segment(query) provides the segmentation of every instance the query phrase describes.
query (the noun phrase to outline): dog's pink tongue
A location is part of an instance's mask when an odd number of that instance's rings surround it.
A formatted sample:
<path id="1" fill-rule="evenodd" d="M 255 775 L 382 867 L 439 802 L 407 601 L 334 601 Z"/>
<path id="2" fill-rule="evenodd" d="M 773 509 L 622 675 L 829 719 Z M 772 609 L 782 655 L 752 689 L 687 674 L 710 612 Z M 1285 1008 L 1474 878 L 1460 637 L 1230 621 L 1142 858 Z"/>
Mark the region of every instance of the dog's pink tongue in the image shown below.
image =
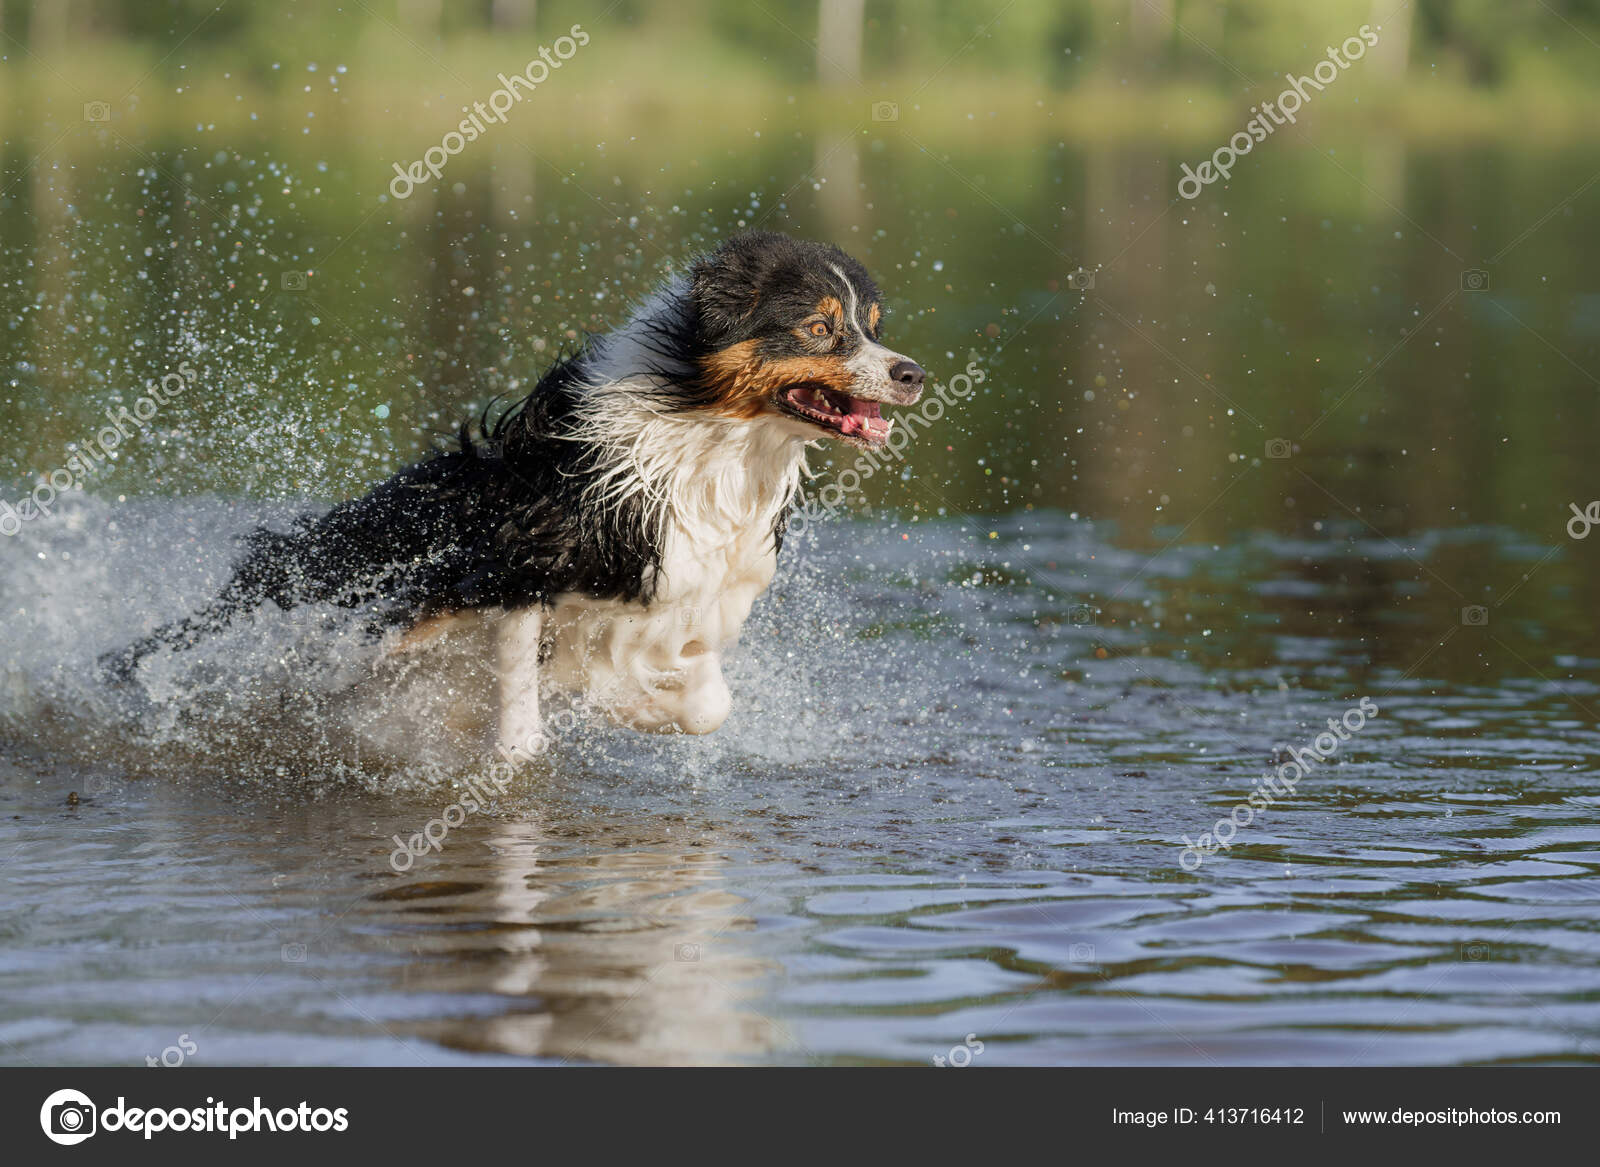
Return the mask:
<path id="1" fill-rule="evenodd" d="M 840 418 L 840 431 L 849 437 L 859 433 L 873 439 L 879 439 L 887 434 L 893 422 L 881 416 L 878 403 L 874 401 L 853 400 L 851 411 Z"/>

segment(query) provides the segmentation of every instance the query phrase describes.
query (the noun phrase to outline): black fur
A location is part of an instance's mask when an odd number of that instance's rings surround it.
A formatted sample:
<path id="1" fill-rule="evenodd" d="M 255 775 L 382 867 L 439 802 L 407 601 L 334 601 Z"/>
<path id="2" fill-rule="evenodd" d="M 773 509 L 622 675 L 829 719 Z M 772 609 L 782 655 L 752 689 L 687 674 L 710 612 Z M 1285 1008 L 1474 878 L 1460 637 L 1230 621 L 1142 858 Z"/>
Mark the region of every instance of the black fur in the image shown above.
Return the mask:
<path id="1" fill-rule="evenodd" d="M 454 446 L 399 472 L 364 496 L 338 504 L 318 519 L 303 519 L 289 531 L 255 530 L 230 581 L 210 605 L 101 660 L 111 675 L 125 680 L 156 649 L 188 647 L 268 600 L 283 608 L 314 601 L 374 609 L 373 629 L 411 624 L 434 612 L 487 607 L 517 608 L 547 602 L 566 592 L 647 604 L 663 541 L 660 521 L 637 495 L 601 521 L 586 509 L 583 496 L 599 469 L 589 444 L 565 438 L 575 428 L 585 378 L 605 351 L 602 336 L 548 369 L 528 395 L 492 419 L 486 409 L 476 433 L 464 425 Z M 687 297 L 667 301 L 634 337 L 645 342 L 659 382 L 660 407 L 689 410 L 708 406 L 715 390 L 699 376 L 701 358 L 742 340 L 758 338 L 780 356 L 796 345 L 791 322 L 838 286 L 829 265 L 846 272 L 867 305 L 878 293 L 861 265 L 838 249 L 763 232 L 730 239 L 690 268 Z M 786 514 L 772 534 L 780 547 Z"/>
<path id="2" fill-rule="evenodd" d="M 164 646 L 186 647 L 268 600 L 285 609 L 309 602 L 375 607 L 374 627 L 409 625 L 434 612 L 496 606 L 515 608 L 542 603 L 566 591 L 631 601 L 647 601 L 646 583 L 659 558 L 660 532 L 648 529 L 641 504 L 624 502 L 621 521 L 588 524 L 578 498 L 595 471 L 584 444 L 554 437 L 568 429 L 576 397 L 572 387 L 593 353 L 587 349 L 552 366 L 529 395 L 491 421 L 486 410 L 478 434 L 463 426 L 455 447 L 406 468 L 364 496 L 338 504 L 319 519 L 303 519 L 289 532 L 259 529 L 247 537 L 247 550 L 219 597 L 200 612 L 157 630 L 105 662 L 115 676 L 128 677 L 146 655 Z"/>
<path id="3" fill-rule="evenodd" d="M 750 338 L 762 338 L 772 355 L 792 355 L 804 351 L 792 335 L 791 322 L 805 316 L 824 295 L 840 296 L 841 288 L 831 269 L 838 268 L 858 291 L 858 310 L 862 312 L 879 299 L 879 291 L 862 265 L 836 246 L 796 240 L 775 233 L 753 232 L 732 238 L 713 255 L 702 259 L 691 268 L 691 294 L 698 311 L 700 336 L 709 349 L 720 349 Z"/>

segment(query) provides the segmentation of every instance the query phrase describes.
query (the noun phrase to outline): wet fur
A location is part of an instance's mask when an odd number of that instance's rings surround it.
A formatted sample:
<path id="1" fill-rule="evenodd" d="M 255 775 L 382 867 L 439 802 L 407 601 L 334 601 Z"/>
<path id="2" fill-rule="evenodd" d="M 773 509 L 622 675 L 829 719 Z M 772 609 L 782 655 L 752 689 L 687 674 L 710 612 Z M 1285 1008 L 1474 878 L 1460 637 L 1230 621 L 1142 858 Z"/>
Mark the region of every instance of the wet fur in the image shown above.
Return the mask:
<path id="1" fill-rule="evenodd" d="M 283 531 L 257 529 L 220 596 L 201 611 L 159 629 L 104 662 L 114 675 L 127 679 L 151 651 L 190 646 L 267 600 L 285 609 L 310 601 L 373 609 L 372 629 L 409 628 L 440 614 L 467 610 L 548 612 L 573 603 L 647 610 L 657 600 L 668 556 L 682 592 L 689 555 L 737 543 L 742 557 L 776 557 L 810 436 L 772 402 L 783 385 L 803 378 L 842 389 L 852 384 L 867 350 L 895 356 L 876 344 L 878 292 L 862 266 L 838 249 L 764 233 L 736 237 L 671 281 L 617 333 L 592 339 L 547 370 L 526 397 L 461 429 L 453 446 L 405 469 L 367 493 Z M 860 342 L 825 352 L 789 324 L 819 307 L 843 315 L 842 295 L 861 307 Z M 740 579 L 767 582 L 771 567 L 738 563 L 729 568 Z M 760 525 L 758 540 L 741 537 L 752 522 Z"/>

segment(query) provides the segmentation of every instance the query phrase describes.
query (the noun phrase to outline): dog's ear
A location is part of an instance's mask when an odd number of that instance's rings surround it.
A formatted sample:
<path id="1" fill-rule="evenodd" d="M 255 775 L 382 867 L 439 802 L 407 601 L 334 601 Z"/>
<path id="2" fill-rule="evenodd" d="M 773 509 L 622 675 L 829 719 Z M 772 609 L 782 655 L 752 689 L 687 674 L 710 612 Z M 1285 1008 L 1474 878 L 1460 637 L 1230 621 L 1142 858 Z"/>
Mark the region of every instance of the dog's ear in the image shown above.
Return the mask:
<path id="1" fill-rule="evenodd" d="M 730 256 L 725 248 L 714 255 L 705 257 L 696 262 L 691 270 L 691 295 L 696 308 L 702 334 L 707 339 L 715 342 L 729 338 L 751 319 L 759 298 L 755 267 L 747 261 Z"/>
<path id="2" fill-rule="evenodd" d="M 721 341 L 737 332 L 740 324 L 749 320 L 759 296 L 753 284 L 728 280 L 726 272 L 714 269 L 709 263 L 703 262 L 695 266 L 692 275 L 691 291 L 703 338 L 713 342 Z"/>
<path id="3" fill-rule="evenodd" d="M 727 239 L 714 253 L 700 257 L 690 268 L 691 295 L 697 310 L 703 337 L 714 343 L 731 339 L 750 323 L 759 304 L 763 285 L 793 245 L 786 237 L 775 233 L 753 232 Z"/>

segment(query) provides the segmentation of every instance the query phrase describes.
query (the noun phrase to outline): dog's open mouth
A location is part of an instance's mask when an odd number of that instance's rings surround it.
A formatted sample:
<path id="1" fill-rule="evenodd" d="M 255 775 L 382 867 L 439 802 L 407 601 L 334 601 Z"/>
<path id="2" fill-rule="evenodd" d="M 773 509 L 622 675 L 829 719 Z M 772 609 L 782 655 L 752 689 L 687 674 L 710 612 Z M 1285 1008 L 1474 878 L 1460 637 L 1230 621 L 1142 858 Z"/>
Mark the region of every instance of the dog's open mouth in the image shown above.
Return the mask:
<path id="1" fill-rule="evenodd" d="M 894 421 L 881 416 L 879 402 L 855 397 L 812 382 L 788 387 L 783 394 L 784 403 L 804 418 L 845 437 L 876 445 L 886 442 Z"/>

